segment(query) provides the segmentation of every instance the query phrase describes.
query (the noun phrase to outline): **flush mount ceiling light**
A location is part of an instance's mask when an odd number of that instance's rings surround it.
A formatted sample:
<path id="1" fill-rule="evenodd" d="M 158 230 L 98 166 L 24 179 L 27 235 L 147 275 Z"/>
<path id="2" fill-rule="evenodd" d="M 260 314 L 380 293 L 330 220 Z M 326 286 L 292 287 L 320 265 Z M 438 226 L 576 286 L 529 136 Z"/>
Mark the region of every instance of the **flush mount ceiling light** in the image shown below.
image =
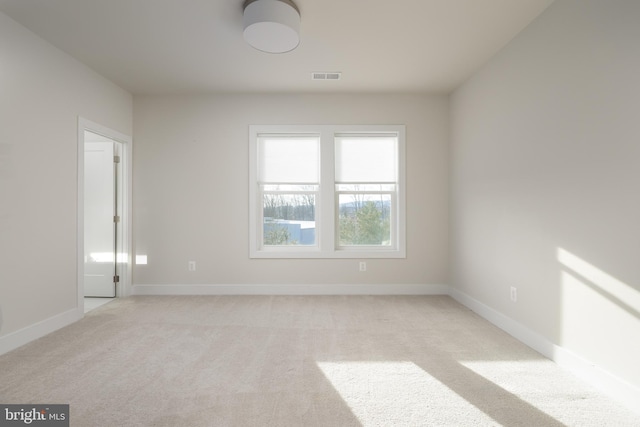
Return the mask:
<path id="1" fill-rule="evenodd" d="M 261 51 L 269 53 L 284 53 L 295 49 L 299 43 L 300 12 L 291 0 L 247 0 L 244 4 L 244 37 L 248 44 Z"/>

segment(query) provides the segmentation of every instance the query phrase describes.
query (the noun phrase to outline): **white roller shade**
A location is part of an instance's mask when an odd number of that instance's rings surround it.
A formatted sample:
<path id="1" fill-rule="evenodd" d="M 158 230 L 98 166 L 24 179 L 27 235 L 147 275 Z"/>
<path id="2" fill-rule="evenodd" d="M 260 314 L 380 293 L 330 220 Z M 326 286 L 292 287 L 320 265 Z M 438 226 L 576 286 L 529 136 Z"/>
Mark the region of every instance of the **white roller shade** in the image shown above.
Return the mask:
<path id="1" fill-rule="evenodd" d="M 258 139 L 258 180 L 262 183 L 319 183 L 319 138 L 314 136 L 282 136 L 260 135 Z"/>
<path id="2" fill-rule="evenodd" d="M 398 148 L 397 135 L 336 135 L 335 140 L 335 174 L 336 182 L 343 183 L 365 183 L 369 182 L 382 183 L 396 182 L 398 174 Z"/>

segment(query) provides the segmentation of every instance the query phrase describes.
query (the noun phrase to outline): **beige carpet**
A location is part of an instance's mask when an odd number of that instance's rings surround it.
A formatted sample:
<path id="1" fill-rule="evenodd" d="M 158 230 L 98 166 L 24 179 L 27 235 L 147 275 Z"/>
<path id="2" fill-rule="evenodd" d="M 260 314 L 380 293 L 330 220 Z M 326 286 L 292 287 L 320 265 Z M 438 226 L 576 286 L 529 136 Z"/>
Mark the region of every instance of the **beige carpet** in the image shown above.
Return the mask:
<path id="1" fill-rule="evenodd" d="M 640 417 L 618 405 L 448 297 L 276 296 L 228 296 L 220 297 L 134 297 L 116 300 L 87 314 L 83 320 L 0 358 L 0 403 L 70 403 L 72 426 L 529 426 L 640 426 Z"/>

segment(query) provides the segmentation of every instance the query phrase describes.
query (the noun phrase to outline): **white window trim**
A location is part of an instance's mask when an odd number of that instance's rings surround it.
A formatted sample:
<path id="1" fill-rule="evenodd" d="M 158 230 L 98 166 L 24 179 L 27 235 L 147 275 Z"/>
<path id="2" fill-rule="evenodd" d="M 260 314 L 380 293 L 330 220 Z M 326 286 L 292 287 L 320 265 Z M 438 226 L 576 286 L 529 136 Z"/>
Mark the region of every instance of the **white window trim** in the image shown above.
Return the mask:
<path id="1" fill-rule="evenodd" d="M 406 186 L 405 125 L 249 125 L 249 246 L 250 258 L 334 258 L 338 259 L 353 258 L 365 259 L 370 258 L 406 258 Z M 337 248 L 336 242 L 335 211 L 336 201 L 334 159 L 334 135 L 348 133 L 364 134 L 369 133 L 389 133 L 391 132 L 398 134 L 398 173 L 396 214 L 398 218 L 394 232 L 397 236 L 396 247 L 390 248 L 374 246 L 368 247 L 359 247 Z M 281 134 L 298 133 L 302 134 L 311 133 L 320 135 L 320 173 L 321 177 L 319 199 L 316 206 L 317 219 L 316 238 L 316 246 L 288 246 L 264 248 L 259 248 L 259 242 L 262 231 L 261 214 L 262 202 L 258 200 L 259 194 L 257 172 L 257 136 L 264 133 Z"/>

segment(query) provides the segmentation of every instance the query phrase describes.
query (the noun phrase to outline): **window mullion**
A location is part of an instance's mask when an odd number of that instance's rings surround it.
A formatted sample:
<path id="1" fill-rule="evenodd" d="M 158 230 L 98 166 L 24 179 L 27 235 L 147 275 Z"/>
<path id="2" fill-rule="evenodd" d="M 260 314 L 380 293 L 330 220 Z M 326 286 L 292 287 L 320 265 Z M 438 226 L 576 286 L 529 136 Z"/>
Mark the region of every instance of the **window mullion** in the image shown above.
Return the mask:
<path id="1" fill-rule="evenodd" d="M 333 134 L 330 129 L 323 128 L 320 139 L 321 157 L 320 210 L 319 221 L 321 229 L 319 234 L 320 238 L 319 244 L 322 252 L 333 252 L 335 247 L 335 236 L 334 232 L 335 228 L 335 187 L 334 183 L 335 175 L 334 143 Z"/>

